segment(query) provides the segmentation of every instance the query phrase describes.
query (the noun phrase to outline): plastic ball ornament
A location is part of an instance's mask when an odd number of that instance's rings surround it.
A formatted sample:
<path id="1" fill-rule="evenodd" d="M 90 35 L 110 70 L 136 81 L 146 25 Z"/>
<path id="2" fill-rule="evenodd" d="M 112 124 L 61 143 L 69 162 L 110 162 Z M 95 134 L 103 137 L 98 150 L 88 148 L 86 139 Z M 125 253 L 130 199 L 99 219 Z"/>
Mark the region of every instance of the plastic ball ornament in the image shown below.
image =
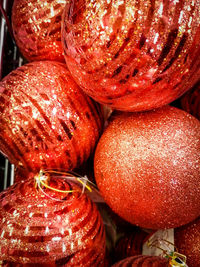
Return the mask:
<path id="1" fill-rule="evenodd" d="M 194 221 L 190 223 L 179 228 L 176 228 L 174 232 L 174 237 L 175 245 L 179 253 L 184 254 L 187 258 L 187 263 L 189 267 L 195 267 L 200 266 L 200 218 L 199 218 Z"/>
<path id="2" fill-rule="evenodd" d="M 190 1 L 141 1 L 129 0 L 127 1 L 85 0 L 83 1 L 72 1 L 65 7 L 62 31 L 62 38 L 66 62 L 73 76 L 77 82 L 85 91 L 89 95 L 99 102 L 110 106 L 115 109 L 130 111 L 141 111 L 163 106 L 171 102 L 180 96 L 196 82 L 200 75 L 200 69 L 199 67 L 200 59 L 199 55 L 200 51 L 200 0 L 194 2 Z"/>
<path id="3" fill-rule="evenodd" d="M 16 167 L 20 168 L 29 172 L 38 172 L 41 168 L 44 169 L 48 168 L 70 170 L 81 165 L 89 156 L 93 150 L 99 137 L 103 124 L 102 114 L 100 106 L 87 97 L 77 85 L 72 78 L 69 72 L 64 64 L 50 61 L 41 61 L 27 64 L 17 69 L 4 78 L 0 84 L 0 149 Z"/>
<path id="4" fill-rule="evenodd" d="M 180 101 L 181 103 L 181 107 L 186 111 L 194 116 L 200 120 L 200 80 L 197 84 L 182 97 Z"/>
<path id="5" fill-rule="evenodd" d="M 200 122 L 195 118 L 189 114 L 174 107 L 167 106 L 156 110 L 140 113 L 126 113 L 116 114 L 112 118 L 110 123 L 101 137 L 96 149 L 94 163 L 95 178 L 102 195 L 109 206 L 120 216 L 131 223 L 145 228 L 156 229 L 172 228 L 180 226 L 193 220 L 200 215 L 200 135 Z"/>
<path id="6" fill-rule="evenodd" d="M 21 181 L 0 194 L 0 260 L 7 263 L 23 266 L 54 266 L 103 266 L 105 254 L 105 236 L 103 223 L 95 204 L 89 198 L 79 185 L 72 180 L 63 179 L 53 175 L 48 178 L 48 182 L 44 178 L 46 174 L 40 177 L 42 180 L 29 179 L 25 181 Z M 38 181 L 43 181 L 41 186 Z M 43 185 L 48 183 L 49 187 Z"/>
<path id="7" fill-rule="evenodd" d="M 48 0 L 44 1 L 38 0 L 14 0 L 12 11 L 12 23 L 13 31 L 16 43 L 24 57 L 29 61 L 42 60 L 52 60 L 64 62 L 64 55 L 62 46 L 61 41 L 61 21 L 62 15 L 65 5 L 67 1 L 65 0 Z"/>
<path id="8" fill-rule="evenodd" d="M 143 267 L 168 267 L 169 265 L 169 261 L 165 258 L 160 257 L 156 256 L 149 256 L 137 255 L 139 256 L 130 257 L 123 260 L 113 265 L 112 267 L 126 267 L 124 266 L 138 267 L 142 266 Z"/>

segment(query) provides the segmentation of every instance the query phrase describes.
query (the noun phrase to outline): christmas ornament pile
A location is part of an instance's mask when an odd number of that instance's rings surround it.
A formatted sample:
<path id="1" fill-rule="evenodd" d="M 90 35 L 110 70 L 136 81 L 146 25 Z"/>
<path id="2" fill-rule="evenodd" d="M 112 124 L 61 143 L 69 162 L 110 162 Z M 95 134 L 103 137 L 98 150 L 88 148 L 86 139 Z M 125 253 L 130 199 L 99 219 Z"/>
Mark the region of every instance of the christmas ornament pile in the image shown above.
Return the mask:
<path id="1" fill-rule="evenodd" d="M 198 82 L 200 75 L 200 0 L 192 1 L 137 1 L 133 0 L 121 1 L 90 0 L 78 1 L 54 0 L 40 1 L 14 0 L 12 12 L 12 24 L 16 43 L 26 60 L 31 61 L 8 74 L 0 83 L 0 150 L 19 171 L 18 182 L 0 194 L 0 260 L 5 264 L 24 264 L 48 266 L 105 266 L 105 234 L 102 220 L 95 205 L 86 193 L 90 188 L 84 179 L 67 176 L 68 171 L 80 167 L 91 155 L 94 161 L 94 174 L 98 188 L 108 206 L 121 217 L 132 224 L 156 230 L 179 227 L 200 217 L 200 121 L 183 110 L 166 105 L 179 97 L 193 86 L 197 86 L 197 93 L 187 97 L 187 111 L 194 115 L 198 113 Z M 125 266 L 129 264 L 133 266 L 169 266 L 169 259 L 141 255 L 145 234 L 139 237 L 139 248 L 132 246 L 132 250 L 124 244 L 122 238 L 115 248 L 121 250 L 124 258 L 131 255 L 135 255 L 113 266 Z M 102 104 L 106 104 L 111 109 L 117 109 L 106 122 L 103 133 L 104 115 Z M 127 244 L 138 238 L 136 234 L 134 238 L 124 239 Z M 188 243 L 184 235 L 181 239 Z"/>

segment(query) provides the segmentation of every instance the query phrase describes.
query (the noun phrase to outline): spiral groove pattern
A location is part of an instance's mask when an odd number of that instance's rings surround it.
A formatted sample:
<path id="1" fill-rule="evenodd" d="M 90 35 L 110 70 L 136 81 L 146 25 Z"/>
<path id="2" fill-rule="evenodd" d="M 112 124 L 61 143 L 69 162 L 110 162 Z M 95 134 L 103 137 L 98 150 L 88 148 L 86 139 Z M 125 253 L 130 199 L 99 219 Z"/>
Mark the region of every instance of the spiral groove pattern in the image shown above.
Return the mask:
<path id="1" fill-rule="evenodd" d="M 64 56 L 62 47 L 61 42 L 61 22 L 62 14 L 67 0 L 61 0 L 57 1 L 53 0 L 47 0 L 43 1 L 39 0 L 15 0 L 13 4 L 12 13 L 12 23 L 14 36 L 17 44 L 24 57 L 30 61 L 41 60 L 54 60 L 64 62 Z"/>
<path id="2" fill-rule="evenodd" d="M 113 267 L 126 267 L 130 266 L 135 267 L 168 267 L 169 265 L 168 260 L 165 258 L 163 258 L 155 256 L 146 256 L 140 255 L 138 256 L 130 257 L 123 260 L 113 265 Z"/>
<path id="3" fill-rule="evenodd" d="M 70 74 L 63 64 L 49 61 L 41 61 L 27 64 L 10 73 L 0 84 L 0 149 L 9 159 L 13 163 L 19 167 L 23 167 L 27 170 L 36 172 L 41 169 L 52 168 L 70 170 L 81 165 L 89 156 L 93 150 L 101 132 L 103 124 L 103 119 L 100 107 L 85 95 L 75 83 Z"/>
<path id="4" fill-rule="evenodd" d="M 67 5 L 64 12 L 64 20 L 62 30 L 62 38 L 66 62 L 72 74 L 81 87 L 91 96 L 98 101 L 117 109 L 131 111 L 137 111 L 146 110 L 161 106 L 170 102 L 177 98 L 192 86 L 198 78 L 200 74 L 200 60 L 199 56 L 200 50 L 200 1 L 162 1 L 158 0 L 148 1 L 140 1 L 132 0 L 122 1 L 80 0 L 78 1 L 71 1 L 70 5 Z"/>
<path id="5" fill-rule="evenodd" d="M 51 187 L 62 190 L 71 190 L 74 192 L 66 194 L 54 191 L 47 188 L 40 189 L 35 187 L 33 178 L 16 184 L 0 194 L 0 260 L 10 263 L 37 264 L 42 264 L 42 266 L 50 266 L 56 264 L 52 266 L 102 266 L 105 254 L 105 236 L 103 224 L 99 213 L 96 207 L 78 185 L 70 181 L 56 177 L 51 177 L 50 183 Z"/>
<path id="6" fill-rule="evenodd" d="M 138 228 L 138 229 L 131 233 L 126 234 L 119 239 L 116 245 L 115 250 L 115 254 L 117 259 L 120 260 L 129 257 L 142 254 L 142 249 L 145 238 L 148 236 L 148 233 Z"/>

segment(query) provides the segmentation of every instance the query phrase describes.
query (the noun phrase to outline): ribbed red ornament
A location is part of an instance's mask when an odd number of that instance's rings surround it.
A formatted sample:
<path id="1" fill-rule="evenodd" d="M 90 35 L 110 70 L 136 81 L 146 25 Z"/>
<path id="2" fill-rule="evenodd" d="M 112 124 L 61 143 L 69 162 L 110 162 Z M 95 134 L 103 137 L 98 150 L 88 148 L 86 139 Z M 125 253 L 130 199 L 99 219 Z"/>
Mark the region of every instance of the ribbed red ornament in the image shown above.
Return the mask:
<path id="1" fill-rule="evenodd" d="M 174 232 L 174 239 L 175 245 L 179 253 L 184 254 L 187 258 L 187 263 L 189 267 L 195 267 L 200 266 L 200 218 L 199 218 L 194 221 L 190 223 L 179 228 L 176 228 Z"/>
<path id="2" fill-rule="evenodd" d="M 156 110 L 140 113 L 123 113 L 113 115 L 110 123 L 101 137 L 96 149 L 94 163 L 95 178 L 98 186 L 107 204 L 119 215 L 126 220 L 141 227 L 153 229 L 172 228 L 183 225 L 197 218 L 200 214 L 200 122 L 195 118 L 189 114 L 177 108 L 167 106 Z"/>
<path id="3" fill-rule="evenodd" d="M 4 78 L 0 85 L 0 149 L 9 159 L 13 163 L 17 166 L 31 172 L 36 172 L 41 169 L 52 168 L 70 170 L 81 165 L 87 159 L 94 148 L 103 126 L 102 113 L 100 107 L 84 94 L 76 84 L 64 64 L 47 61 L 41 61 L 27 64 L 17 69 Z"/>
<path id="4" fill-rule="evenodd" d="M 140 255 L 138 256 L 130 257 L 123 260 L 113 265 L 112 267 L 123 267 L 127 266 L 136 267 L 166 267 L 170 266 L 168 265 L 169 263 L 167 259 L 161 257 L 153 256 L 146 256 Z"/>
<path id="5" fill-rule="evenodd" d="M 114 252 L 116 259 L 121 260 L 125 258 L 142 254 L 142 251 L 143 243 L 145 239 L 148 235 L 148 233 L 138 228 L 131 232 L 130 231 L 120 238 L 117 243 L 115 247 L 115 252 Z"/>
<path id="6" fill-rule="evenodd" d="M 181 107 L 186 111 L 194 116 L 200 120 L 200 80 L 197 84 L 182 97 L 180 101 L 181 101 Z"/>
<path id="7" fill-rule="evenodd" d="M 86 93 L 93 97 L 95 100 L 120 110 L 133 111 L 138 111 L 147 110 L 165 105 L 176 99 L 192 86 L 196 82 L 200 74 L 199 62 L 200 64 L 200 0 L 192 1 L 185 0 L 179 1 L 162 1 L 158 0 L 152 1 L 125 0 L 120 1 L 116 0 L 111 1 L 103 0 L 79 0 L 77 1 L 70 1 L 70 5 L 66 5 L 62 30 L 62 39 L 65 52 L 65 58 L 68 66 L 77 83 L 84 89 Z"/>
<path id="8" fill-rule="evenodd" d="M 14 0 L 12 11 L 12 23 L 13 31 L 16 43 L 24 57 L 29 61 L 42 60 L 54 60 L 64 62 L 64 58 L 63 49 L 61 43 L 61 22 L 62 14 L 67 0 L 48 0 L 44 1 L 40 0 Z"/>
<path id="9" fill-rule="evenodd" d="M 95 205 L 84 192 L 82 194 L 82 188 L 72 181 L 52 176 L 47 184 L 57 190 L 72 190 L 71 193 L 58 192 L 44 187 L 43 188 L 35 187 L 35 182 L 33 178 L 25 181 L 21 181 L 0 194 L 0 260 L 5 263 L 17 265 L 18 264 L 28 264 L 26 266 L 54 266 L 103 266 L 105 254 L 105 238 L 104 227 L 99 213 Z"/>

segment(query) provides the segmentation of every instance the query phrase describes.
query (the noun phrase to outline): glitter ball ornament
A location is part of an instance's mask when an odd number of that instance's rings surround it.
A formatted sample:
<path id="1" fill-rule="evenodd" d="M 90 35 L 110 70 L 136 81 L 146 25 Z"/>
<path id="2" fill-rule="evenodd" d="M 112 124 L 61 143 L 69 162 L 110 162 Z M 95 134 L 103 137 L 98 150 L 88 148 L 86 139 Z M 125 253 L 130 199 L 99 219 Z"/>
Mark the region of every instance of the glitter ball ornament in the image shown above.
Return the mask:
<path id="1" fill-rule="evenodd" d="M 109 125 L 101 137 L 96 149 L 94 162 L 95 176 L 98 186 L 107 204 L 120 216 L 130 222 L 145 228 L 157 229 L 166 228 L 174 228 L 192 221 L 200 215 L 200 135 L 200 122 L 195 118 L 189 114 L 174 107 L 167 106 L 153 111 L 138 113 L 124 113 L 113 116 Z"/>
<path id="2" fill-rule="evenodd" d="M 112 267 L 126 267 L 124 266 L 138 267 L 142 266 L 143 267 L 168 267 L 169 265 L 169 263 L 167 259 L 161 257 L 153 256 L 147 256 L 137 255 L 139 256 L 130 257 L 123 260 L 113 265 Z"/>
<path id="3" fill-rule="evenodd" d="M 88 158 L 94 147 L 101 131 L 103 121 L 100 107 L 85 95 L 76 84 L 64 64 L 47 61 L 41 61 L 27 64 L 10 73 L 0 84 L 0 149 L 9 159 L 15 165 L 31 172 L 36 172 L 43 168 L 52 168 L 70 170 L 78 166 Z"/>
<path id="4" fill-rule="evenodd" d="M 21 181 L 0 194 L 0 260 L 6 263 L 21 264 L 29 264 L 43 266 L 103 266 L 105 251 L 105 237 L 103 224 L 99 213 L 95 205 L 84 192 L 82 194 L 82 188 L 70 180 L 62 179 L 58 177 L 51 176 L 47 183 L 52 189 L 45 187 L 36 187 L 34 179 L 29 179 L 25 181 Z M 71 191 L 67 194 L 65 191 Z"/>
<path id="5" fill-rule="evenodd" d="M 179 228 L 176 228 L 174 233 L 176 234 L 174 235 L 175 241 L 175 245 L 179 253 L 181 253 L 187 257 L 187 263 L 189 267 L 195 267 L 200 266 L 200 218 L 199 218 L 194 221 L 190 223 Z"/>
<path id="6" fill-rule="evenodd" d="M 191 114 L 200 120 L 200 80 L 197 84 L 182 97 L 180 101 L 181 101 L 181 107 L 189 113 Z"/>
<path id="7" fill-rule="evenodd" d="M 12 24 L 14 36 L 18 47 L 25 58 L 30 61 L 41 60 L 54 60 L 64 62 L 64 57 L 63 50 L 61 42 L 61 19 L 65 4 L 66 4 L 66 0 L 48 0 L 44 1 L 38 0 L 14 0 L 12 11 Z"/>
<path id="8" fill-rule="evenodd" d="M 64 11 L 64 18 L 62 30 L 62 38 L 66 62 L 72 74 L 79 85 L 91 96 L 97 101 L 111 106 L 116 109 L 130 111 L 140 111 L 162 106 L 176 99 L 193 85 L 199 77 L 200 73 L 199 65 L 200 61 L 199 52 L 200 54 L 200 1 L 162 1 L 158 0 L 154 1 L 137 1 L 133 0 L 121 1 L 116 0 L 112 1 L 100 0 L 82 0 L 78 1 L 71 1 Z"/>

